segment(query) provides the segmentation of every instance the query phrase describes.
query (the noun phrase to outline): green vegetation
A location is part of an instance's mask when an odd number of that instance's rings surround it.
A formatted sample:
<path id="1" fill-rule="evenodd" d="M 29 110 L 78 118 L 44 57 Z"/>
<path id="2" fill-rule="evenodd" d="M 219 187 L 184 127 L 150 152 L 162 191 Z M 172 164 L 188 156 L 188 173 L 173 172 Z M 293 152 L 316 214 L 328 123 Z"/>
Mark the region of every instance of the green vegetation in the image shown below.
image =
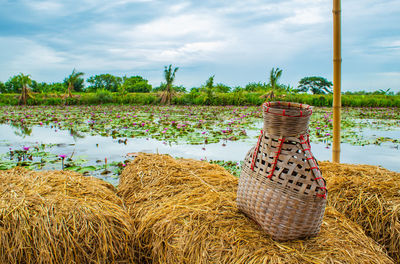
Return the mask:
<path id="1" fill-rule="evenodd" d="M 161 97 L 161 101 L 159 101 L 163 104 L 171 104 L 171 100 L 173 97 L 175 93 L 174 89 L 173 88 L 173 84 L 177 70 L 180 68 L 176 67 L 172 70 L 172 65 L 167 66 L 169 67 L 165 66 L 164 75 L 166 83 L 165 89 Z"/>
<path id="2" fill-rule="evenodd" d="M 91 77 L 87 79 L 87 81 L 90 85 L 87 89 L 87 91 L 94 92 L 98 90 L 107 90 L 111 92 L 117 92 L 122 82 L 122 78 L 120 77 L 114 76 L 110 74 L 102 74 L 98 75 L 92 76 Z"/>
<path id="3" fill-rule="evenodd" d="M 233 175 L 237 177 L 239 177 L 240 176 L 242 164 L 243 162 L 230 161 L 220 160 L 209 160 L 208 162 L 212 164 L 217 164 L 223 167 L 227 170 Z"/>
<path id="4" fill-rule="evenodd" d="M 33 170 L 69 170 L 78 172 L 84 174 L 97 174 L 115 177 L 121 173 L 122 169 L 129 160 L 116 162 L 116 161 L 107 163 L 107 159 L 103 160 L 96 160 L 94 164 L 84 157 L 78 157 L 63 155 L 57 155 L 51 152 L 58 146 L 54 145 L 37 144 L 28 147 L 16 148 L 17 149 L 10 148 L 7 153 L 0 154 L 0 170 L 6 170 L 18 166 Z"/>
<path id="5" fill-rule="evenodd" d="M 83 89 L 83 85 L 84 79 L 80 77 L 84 75 L 84 73 L 82 72 L 76 72 L 76 70 L 74 68 L 73 71 L 64 81 L 65 84 L 67 84 L 67 90 L 68 98 L 72 98 L 72 91 L 82 91 Z"/>
<path id="6" fill-rule="evenodd" d="M 30 77 L 30 75 L 25 75 L 21 73 L 21 74 L 17 76 L 17 80 L 21 88 L 21 94 L 19 98 L 19 104 L 27 105 L 27 99 L 32 97 L 31 96 L 29 93 L 29 85 L 31 85 L 32 81 Z"/>
<path id="7" fill-rule="evenodd" d="M 153 88 L 149 81 L 138 75 L 120 77 L 109 74 L 100 74 L 89 77 L 86 81 L 89 86 L 84 85 L 83 73 L 75 70 L 62 82 L 49 83 L 32 81 L 29 75 L 19 75 L 13 76 L 4 83 L 0 82 L 0 105 L 16 105 L 20 103 L 31 105 L 57 105 L 66 104 L 70 105 L 125 104 L 143 105 L 148 104 L 202 105 L 260 105 L 266 100 L 274 100 L 298 102 L 315 106 L 332 106 L 332 83 L 325 78 L 316 76 L 302 78 L 297 88 L 279 83 L 283 70 L 278 68 L 272 68 L 269 74 L 269 82 L 251 82 L 243 87 L 230 87 L 222 83 L 214 83 L 215 75 L 210 76 L 203 86 L 187 89 L 180 85 L 174 85 L 175 75 L 178 69 L 170 66 L 165 66 L 164 73 L 165 82 Z M 385 90 L 381 89 L 371 92 L 360 91 L 343 93 L 342 100 L 342 106 L 361 107 L 400 107 L 400 92 L 396 93 L 389 88 Z M 25 97 L 21 95 L 24 90 Z M 33 93 L 27 93 L 30 89 Z M 68 96 L 63 95 L 66 91 Z M 24 79 L 24 84 L 20 81 Z M 75 96 L 71 96 L 74 91 Z"/>
<path id="8" fill-rule="evenodd" d="M 333 84 L 326 79 L 321 77 L 317 77 L 313 76 L 314 77 L 306 77 L 302 78 L 299 82 L 298 89 L 299 92 L 306 92 L 311 91 L 313 95 L 314 94 L 321 94 L 332 93 L 332 88 L 331 88 Z"/>
<path id="9" fill-rule="evenodd" d="M 278 81 L 282 74 L 282 69 L 276 68 L 277 69 L 273 68 L 272 69 L 270 72 L 270 76 L 269 76 L 271 91 L 267 98 L 270 97 L 268 98 L 274 99 L 275 97 L 274 93 L 278 84 Z"/>
<path id="10" fill-rule="evenodd" d="M 123 79 L 122 90 L 123 92 L 134 93 L 148 93 L 152 91 L 152 87 L 149 83 L 148 85 L 148 80 L 147 80 L 140 76 L 134 76 L 128 77 L 124 76 Z"/>
<path id="11" fill-rule="evenodd" d="M 257 106 L 262 104 L 265 100 L 263 97 L 265 92 L 248 92 L 243 90 L 239 90 L 235 92 L 225 93 L 214 92 L 211 98 L 204 92 L 199 92 L 194 89 L 189 93 L 176 93 L 175 97 L 171 98 L 171 104 L 180 105 L 211 105 L 215 106 L 222 105 L 249 105 Z M 112 104 L 123 105 L 128 104 L 135 105 L 160 104 L 161 99 L 158 93 L 126 93 L 122 94 L 118 92 L 114 93 L 104 90 L 99 90 L 94 93 L 76 93 L 76 97 L 67 99 L 68 105 L 83 105 Z M 357 107 L 400 107 L 400 95 L 390 95 L 372 94 L 368 95 L 342 94 L 342 106 Z M 324 106 L 328 107 L 332 106 L 333 98 L 331 94 L 321 95 L 290 93 L 279 92 L 279 94 L 275 95 L 275 100 L 295 102 L 317 106 Z M 44 93 L 42 94 L 33 94 L 32 98 L 27 98 L 27 105 L 60 105 L 65 104 L 65 99 L 61 93 Z M 0 105 L 18 105 L 19 101 L 19 94 L 0 94 Z"/>
<path id="12" fill-rule="evenodd" d="M 207 105 L 211 105 L 212 101 L 214 97 L 215 88 L 214 85 L 214 79 L 215 75 L 214 75 L 210 77 L 209 78 L 206 82 L 204 86 L 201 87 L 200 91 L 204 92 L 206 94 L 205 103 Z"/>

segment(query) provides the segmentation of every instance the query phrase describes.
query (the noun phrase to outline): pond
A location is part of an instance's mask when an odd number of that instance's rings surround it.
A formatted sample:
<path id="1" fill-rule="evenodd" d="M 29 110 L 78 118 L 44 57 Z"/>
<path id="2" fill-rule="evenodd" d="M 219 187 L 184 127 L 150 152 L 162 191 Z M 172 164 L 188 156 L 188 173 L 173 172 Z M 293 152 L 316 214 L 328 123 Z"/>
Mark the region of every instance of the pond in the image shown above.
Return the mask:
<path id="1" fill-rule="evenodd" d="M 122 106 L 86 107 L 3 107 L 0 118 L 0 169 L 5 169 L 20 165 L 33 169 L 68 169 L 102 178 L 114 184 L 118 184 L 118 175 L 129 160 L 139 152 L 169 154 L 174 157 L 180 157 L 218 161 L 222 165 L 228 165 L 229 169 L 238 171 L 246 153 L 256 142 L 262 125 L 260 109 L 255 107 L 180 107 L 176 106 L 162 107 L 137 106 L 133 107 Z M 342 127 L 341 162 L 346 163 L 379 165 L 388 169 L 400 172 L 400 157 L 399 142 L 400 136 L 399 109 L 344 109 L 343 114 Z M 312 150 L 318 160 L 331 160 L 331 114 L 328 109 L 316 109 L 310 123 Z"/>

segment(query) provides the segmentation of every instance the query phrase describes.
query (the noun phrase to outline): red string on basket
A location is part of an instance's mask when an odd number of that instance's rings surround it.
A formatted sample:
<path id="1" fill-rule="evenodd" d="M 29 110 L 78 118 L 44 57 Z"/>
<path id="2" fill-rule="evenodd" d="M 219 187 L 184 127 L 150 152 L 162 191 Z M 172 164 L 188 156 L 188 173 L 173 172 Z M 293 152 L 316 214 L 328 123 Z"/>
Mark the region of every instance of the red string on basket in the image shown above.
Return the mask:
<path id="1" fill-rule="evenodd" d="M 311 111 L 309 115 L 303 115 L 301 112 L 301 115 L 288 115 L 284 113 L 284 110 L 282 114 L 270 112 L 269 111 L 265 111 L 270 114 L 282 116 L 289 117 L 306 117 L 311 115 Z"/>
<path id="2" fill-rule="evenodd" d="M 294 117 L 305 117 L 310 116 L 308 115 L 303 115 L 303 113 L 304 112 L 300 111 L 300 115 L 288 115 L 285 113 L 285 109 L 282 110 L 282 113 L 274 113 L 269 111 L 270 109 L 270 104 L 268 103 L 264 103 L 265 104 L 263 105 L 267 107 L 265 111 L 266 112 L 270 114 L 279 115 L 279 116 Z M 300 104 L 300 108 L 302 108 L 302 104 Z M 310 112 L 310 115 L 312 114 L 312 109 Z M 278 106 L 280 103 L 281 102 L 277 102 Z M 308 110 L 309 109 L 309 105 L 306 109 Z M 290 107 L 290 103 L 288 106 Z"/>
<path id="3" fill-rule="evenodd" d="M 279 143 L 278 147 L 278 151 L 275 152 L 276 154 L 274 158 L 273 166 L 267 177 L 270 179 L 271 179 L 276 168 L 277 163 L 279 155 L 280 155 L 283 144 L 285 140 L 285 138 L 281 137 L 283 138 L 278 139 L 280 143 Z"/>
<path id="4" fill-rule="evenodd" d="M 307 148 L 302 149 L 305 151 L 308 151 L 308 154 L 311 156 L 306 160 L 308 161 L 312 160 L 312 167 L 309 169 L 311 170 L 315 169 L 316 170 L 321 174 L 320 170 L 316 163 L 315 159 L 311 152 L 311 148 L 309 138 L 309 134 L 307 134 L 307 139 L 305 139 L 303 135 L 300 135 L 300 142 L 302 145 L 306 145 Z M 327 190 L 324 181 L 322 184 L 323 186 L 318 188 L 325 190 L 325 193 L 323 194 L 318 194 L 317 192 L 316 196 L 319 197 L 326 199 L 326 190 Z M 316 177 L 315 180 L 318 180 L 323 179 L 321 176 L 320 177 Z"/>
<path id="5" fill-rule="evenodd" d="M 256 158 L 259 148 L 262 136 L 263 136 L 263 130 L 261 130 L 260 136 L 259 136 L 257 144 L 255 150 L 253 154 L 251 165 L 251 170 L 254 171 L 254 167 L 256 159 Z"/>

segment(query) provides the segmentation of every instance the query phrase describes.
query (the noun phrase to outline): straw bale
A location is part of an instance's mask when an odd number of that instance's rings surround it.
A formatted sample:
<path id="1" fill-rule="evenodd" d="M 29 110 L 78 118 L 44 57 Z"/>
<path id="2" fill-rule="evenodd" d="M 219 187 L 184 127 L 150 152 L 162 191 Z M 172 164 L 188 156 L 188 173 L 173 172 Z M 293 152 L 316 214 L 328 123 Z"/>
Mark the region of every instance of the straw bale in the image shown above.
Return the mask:
<path id="1" fill-rule="evenodd" d="M 62 171 L 37 172 L 19 168 L 0 172 L 0 263 L 133 263 L 134 252 L 131 245 L 133 224 L 130 217 L 123 207 L 122 201 L 116 194 L 115 188 L 102 180 L 83 176 L 77 173 Z"/>
<path id="2" fill-rule="evenodd" d="M 327 207 L 320 235 L 310 239 L 285 242 L 274 241 L 254 222 L 237 210 L 236 199 L 238 179 L 219 166 L 200 161 L 182 159 L 177 161 L 167 155 L 141 154 L 125 168 L 120 178 L 118 193 L 124 200 L 135 225 L 134 243 L 139 245 L 143 263 L 236 263 L 240 264 L 281 263 L 393 263 L 377 243 L 365 235 L 360 227 L 347 219 L 332 207 Z"/>
<path id="3" fill-rule="evenodd" d="M 328 185 L 330 204 L 350 219 L 362 226 L 366 233 L 381 245 L 384 245 L 389 255 L 398 263 L 400 263 L 400 173 L 387 170 L 381 167 L 365 165 L 336 164 L 328 162 L 321 162 L 320 167 Z"/>

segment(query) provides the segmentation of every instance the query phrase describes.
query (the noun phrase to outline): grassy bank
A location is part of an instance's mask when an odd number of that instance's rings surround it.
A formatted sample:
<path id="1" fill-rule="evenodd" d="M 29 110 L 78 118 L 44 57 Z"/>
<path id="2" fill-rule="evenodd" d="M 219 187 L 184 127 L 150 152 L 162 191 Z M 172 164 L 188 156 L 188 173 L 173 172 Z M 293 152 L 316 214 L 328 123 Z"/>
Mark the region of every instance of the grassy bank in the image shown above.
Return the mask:
<path id="1" fill-rule="evenodd" d="M 28 99 L 28 105 L 64 105 L 62 104 L 75 105 L 122 104 L 146 105 L 149 104 L 160 104 L 160 96 L 156 93 L 129 93 L 123 94 L 104 91 L 93 93 L 76 93 L 74 98 L 65 99 L 64 94 L 33 94 L 32 98 Z M 173 98 L 172 103 L 178 105 L 260 105 L 266 100 L 262 97 L 263 93 L 248 92 L 243 91 L 232 93 L 216 93 L 211 97 L 204 93 L 184 93 L 178 94 Z M 342 106 L 357 107 L 400 107 L 400 95 L 342 95 Z M 296 102 L 318 106 L 332 106 L 333 96 L 329 95 L 293 94 L 279 94 L 275 100 Z M 18 94 L 0 94 L 0 105 L 18 105 Z"/>

